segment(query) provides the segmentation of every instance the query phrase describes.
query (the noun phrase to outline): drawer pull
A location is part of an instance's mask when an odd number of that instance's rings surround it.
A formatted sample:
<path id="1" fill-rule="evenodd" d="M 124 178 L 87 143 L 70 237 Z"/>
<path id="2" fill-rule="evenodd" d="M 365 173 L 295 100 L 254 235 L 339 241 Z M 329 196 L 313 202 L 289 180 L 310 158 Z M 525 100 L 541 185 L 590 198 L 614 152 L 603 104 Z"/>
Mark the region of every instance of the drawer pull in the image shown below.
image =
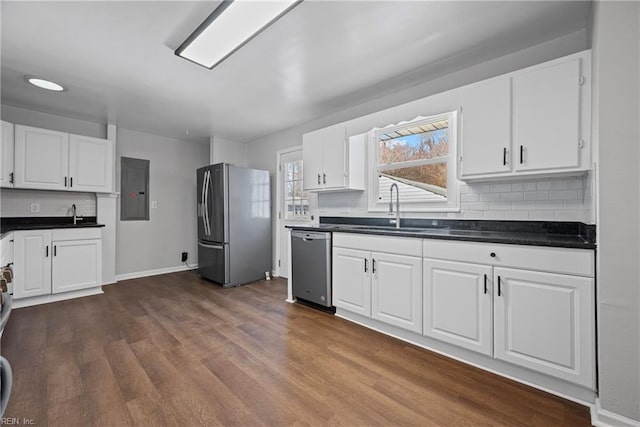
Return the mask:
<path id="1" fill-rule="evenodd" d="M 484 274 L 484 294 L 487 294 L 488 290 L 487 285 L 487 276 L 488 275 Z"/>
<path id="2" fill-rule="evenodd" d="M 502 277 L 498 276 L 498 296 L 501 296 L 501 278 Z"/>

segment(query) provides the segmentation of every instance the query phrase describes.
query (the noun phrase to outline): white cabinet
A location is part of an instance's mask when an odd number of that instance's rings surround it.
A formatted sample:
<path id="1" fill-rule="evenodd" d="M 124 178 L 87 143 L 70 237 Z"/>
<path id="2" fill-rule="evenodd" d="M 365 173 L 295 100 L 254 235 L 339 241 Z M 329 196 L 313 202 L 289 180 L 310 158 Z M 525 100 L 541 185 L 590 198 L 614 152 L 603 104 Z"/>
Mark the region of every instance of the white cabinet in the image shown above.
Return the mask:
<path id="1" fill-rule="evenodd" d="M 425 258 L 423 271 L 424 291 L 424 335 L 450 343 L 491 356 L 492 352 L 492 294 L 491 290 L 492 270 L 490 266 Z"/>
<path id="2" fill-rule="evenodd" d="M 514 178 L 533 175 L 578 174 L 590 169 L 590 98 L 590 52 L 587 51 L 562 58 L 462 88 L 462 129 L 460 167 L 460 177 L 464 180 L 485 180 L 506 177 Z"/>
<path id="3" fill-rule="evenodd" d="M 371 317 L 371 282 L 369 268 L 370 258 L 370 253 L 365 251 L 359 250 L 335 247 L 333 250 L 332 262 L 333 280 L 332 285 L 333 291 L 332 295 L 334 306 L 368 317 Z"/>
<path id="4" fill-rule="evenodd" d="M 462 148 L 461 177 L 506 173 L 511 172 L 511 78 L 497 78 L 465 88 L 463 92 L 462 127 Z"/>
<path id="5" fill-rule="evenodd" d="M 495 268 L 494 275 L 499 290 L 495 294 L 495 323 L 495 358 L 523 366 L 550 375 L 590 387 L 594 384 L 593 366 L 594 342 L 593 334 L 594 328 L 594 279 L 590 278 L 504 268 Z"/>
<path id="6" fill-rule="evenodd" d="M 371 256 L 372 267 L 372 306 L 371 310 L 372 318 L 390 324 L 419 333 L 422 333 L 422 258 L 403 255 L 399 255 L 377 252 L 373 252 Z"/>
<path id="7" fill-rule="evenodd" d="M 421 287 L 422 265 L 420 242 L 418 239 L 355 235 L 340 233 L 333 233 L 333 302 L 336 307 L 418 333 L 422 333 L 422 291 Z"/>
<path id="8" fill-rule="evenodd" d="M 69 144 L 69 175 L 70 177 L 69 188 L 76 191 L 97 192 L 110 192 L 112 187 L 113 169 L 113 158 L 111 141 L 103 139 L 77 135 L 70 135 Z"/>
<path id="9" fill-rule="evenodd" d="M 102 250 L 101 240 L 97 239 L 90 239 L 86 240 L 57 241 L 53 242 L 52 287 L 52 292 L 57 293 L 100 286 L 102 274 L 101 268 Z"/>
<path id="10" fill-rule="evenodd" d="M 14 231 L 14 263 L 13 267 L 14 275 L 14 299 L 18 299 L 50 294 L 51 292 L 51 265 L 52 261 L 51 238 L 51 230 L 29 230 L 27 231 Z"/>
<path id="11" fill-rule="evenodd" d="M 0 139 L 0 187 L 13 187 L 14 177 L 14 128 L 13 124 L 4 121 L 0 121 L 1 128 Z"/>
<path id="12" fill-rule="evenodd" d="M 102 282 L 102 249 L 101 230 L 97 228 L 80 229 L 28 230 L 14 232 L 14 298 L 19 299 L 59 293 L 101 286 Z"/>
<path id="13" fill-rule="evenodd" d="M 69 134 L 55 131 L 24 126 L 15 125 L 15 188 L 24 188 L 62 190 L 67 189 L 68 181 L 68 162 Z"/>
<path id="14" fill-rule="evenodd" d="M 428 336 L 488 355 L 501 360 L 593 389 L 595 388 L 595 354 L 594 253 L 589 250 L 535 247 L 467 242 L 425 240 L 423 249 L 424 259 L 424 334 Z M 493 319 L 490 313 L 493 303 Z"/>
<path id="15" fill-rule="evenodd" d="M 331 191 L 364 190 L 365 145 L 366 135 L 358 135 L 347 138 L 347 131 L 346 124 L 339 124 L 304 134 L 303 139 L 304 189 L 308 191 Z"/>
<path id="16" fill-rule="evenodd" d="M 15 125 L 15 188 L 24 188 L 97 192 L 112 192 L 113 164 L 112 142 L 108 140 L 77 135 L 19 125 Z"/>

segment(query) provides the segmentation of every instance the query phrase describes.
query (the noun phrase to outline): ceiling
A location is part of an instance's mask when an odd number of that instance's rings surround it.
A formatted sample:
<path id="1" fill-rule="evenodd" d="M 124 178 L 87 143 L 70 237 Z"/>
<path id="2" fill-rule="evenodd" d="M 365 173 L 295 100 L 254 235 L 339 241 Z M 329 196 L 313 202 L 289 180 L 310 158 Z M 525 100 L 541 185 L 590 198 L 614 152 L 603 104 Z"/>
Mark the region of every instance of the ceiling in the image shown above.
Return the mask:
<path id="1" fill-rule="evenodd" d="M 458 1 L 305 1 L 211 71 L 175 56 L 173 52 L 219 2 L 157 1 L 12 2 L 1 1 L 1 97 L 4 104 L 91 121 L 113 123 L 125 128 L 186 139 L 216 136 L 246 142 L 434 78 L 435 68 L 440 75 L 586 28 L 591 2 L 567 1 L 510 2 Z M 69 87 L 67 92 L 53 93 L 30 86 L 23 80 L 26 74 L 53 79 Z"/>

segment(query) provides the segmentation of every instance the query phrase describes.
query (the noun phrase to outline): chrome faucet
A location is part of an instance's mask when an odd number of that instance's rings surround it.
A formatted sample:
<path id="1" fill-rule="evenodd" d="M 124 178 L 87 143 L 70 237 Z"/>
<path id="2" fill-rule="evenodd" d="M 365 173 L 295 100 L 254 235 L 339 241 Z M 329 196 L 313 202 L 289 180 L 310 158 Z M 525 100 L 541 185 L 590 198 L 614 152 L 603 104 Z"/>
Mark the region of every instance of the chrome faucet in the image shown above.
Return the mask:
<path id="1" fill-rule="evenodd" d="M 395 219 L 393 218 L 390 219 L 390 224 L 395 224 L 395 226 L 398 230 L 400 227 L 400 210 L 399 189 L 397 183 L 393 183 L 390 187 L 389 215 L 393 215 L 393 189 L 396 188 L 396 206 Z"/>
<path id="2" fill-rule="evenodd" d="M 77 209 L 75 204 L 72 204 L 73 223 L 75 226 L 77 223 Z"/>

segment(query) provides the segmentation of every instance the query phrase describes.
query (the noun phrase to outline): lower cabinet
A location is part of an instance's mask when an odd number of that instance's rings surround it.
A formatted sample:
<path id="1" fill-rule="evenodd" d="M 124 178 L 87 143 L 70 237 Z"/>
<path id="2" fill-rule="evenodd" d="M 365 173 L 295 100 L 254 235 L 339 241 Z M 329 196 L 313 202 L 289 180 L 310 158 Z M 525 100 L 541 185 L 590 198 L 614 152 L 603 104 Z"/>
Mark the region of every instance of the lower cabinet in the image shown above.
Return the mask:
<path id="1" fill-rule="evenodd" d="M 333 234 L 333 302 L 336 307 L 418 333 L 422 333 L 422 267 L 421 248 L 415 244 L 420 240 L 402 238 L 354 235 Z M 387 248 L 392 252 L 372 250 Z"/>
<path id="2" fill-rule="evenodd" d="M 33 230 L 14 232 L 14 299 L 19 299 L 47 295 L 95 287 L 102 285 L 102 250 L 101 231 L 97 228 L 85 229 Z"/>
<path id="3" fill-rule="evenodd" d="M 424 258 L 424 304 L 424 335 L 450 343 L 491 356 L 493 351 L 492 332 L 492 295 L 491 291 L 492 271 L 491 266 Z"/>
<path id="4" fill-rule="evenodd" d="M 494 293 L 494 324 L 495 358 L 503 360 L 563 379 L 592 387 L 594 380 L 593 374 L 594 322 L 593 316 L 594 304 L 594 280 L 590 278 L 495 267 L 494 272 L 494 282 L 498 284 L 498 292 Z"/>

